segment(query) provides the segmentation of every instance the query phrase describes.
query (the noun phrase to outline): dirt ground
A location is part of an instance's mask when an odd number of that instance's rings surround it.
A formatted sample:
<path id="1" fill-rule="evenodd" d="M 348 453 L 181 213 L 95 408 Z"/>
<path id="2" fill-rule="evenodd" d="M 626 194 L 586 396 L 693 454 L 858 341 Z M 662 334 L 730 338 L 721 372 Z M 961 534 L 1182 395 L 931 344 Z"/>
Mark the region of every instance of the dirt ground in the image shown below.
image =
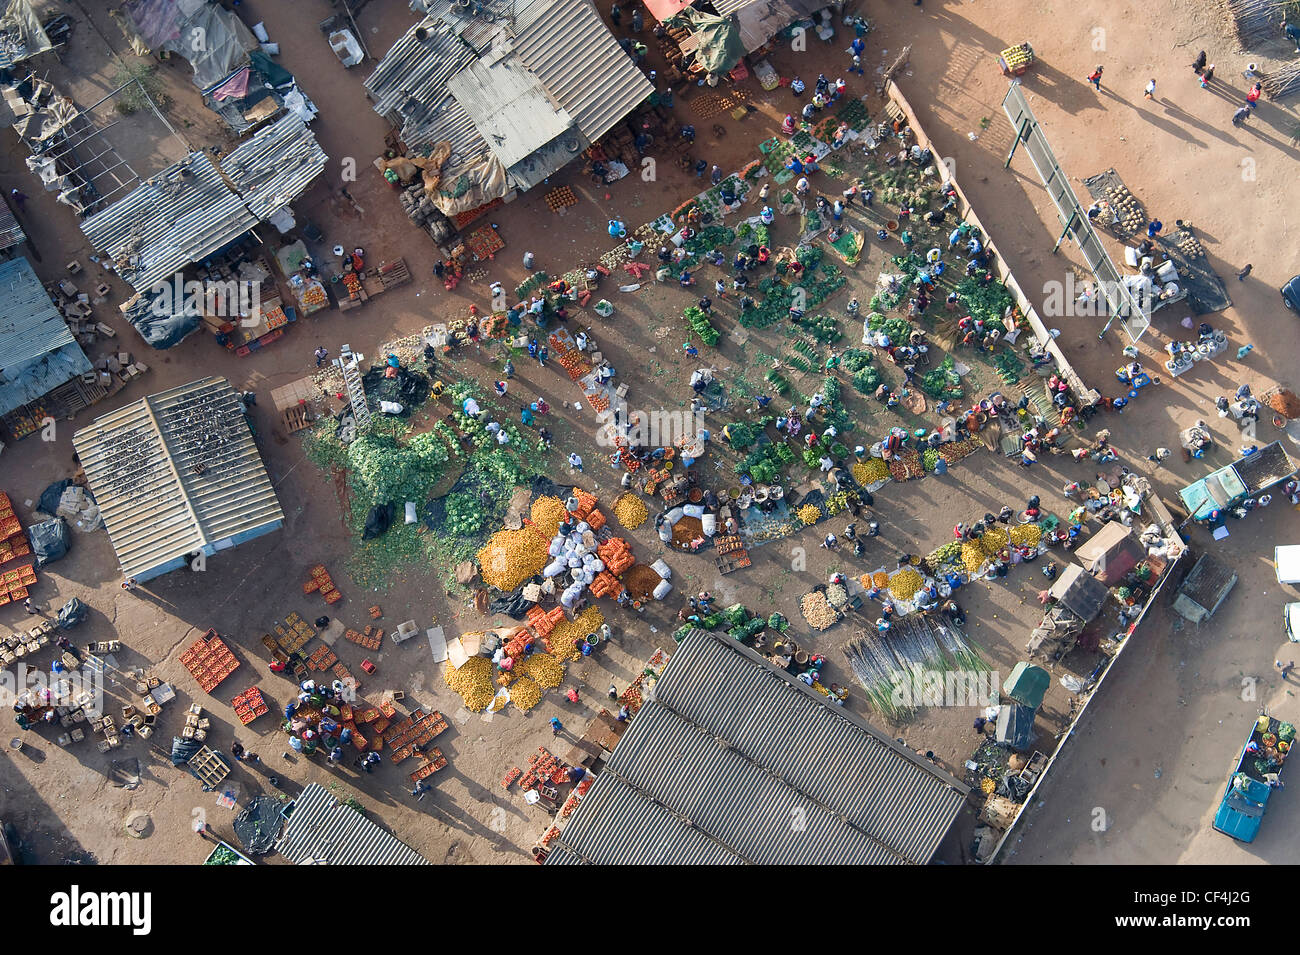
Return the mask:
<path id="1" fill-rule="evenodd" d="M 303 458 L 299 439 L 278 432 L 268 392 L 309 372 L 313 348 L 348 343 L 361 350 L 486 303 L 488 281 L 519 282 L 525 249 L 554 275 L 607 250 L 605 220 L 647 221 L 702 188 L 699 180 L 664 161 L 653 184 L 634 177 L 597 188 L 571 168 L 554 177 L 581 198 L 557 224 L 538 190 L 491 214 L 508 246 L 484 278 L 447 293 L 431 277 L 436 250 L 401 214 L 394 194 L 369 166 L 387 131 L 361 89 L 370 64 L 347 71 L 331 56 L 313 24 L 333 11 L 324 0 L 294 5 L 246 1 L 240 16 L 265 22 L 288 67 L 322 111 L 313 127 L 332 163 L 295 209 L 324 230 L 319 254 L 338 243 L 364 246 L 371 261 L 405 256 L 416 281 L 358 310 L 315 315 L 268 349 L 241 360 L 199 334 L 165 353 L 150 353 L 119 319 L 117 343 L 143 357 L 153 370 L 93 413 L 211 372 L 265 396 L 255 413 L 264 455 L 286 514 L 285 530 L 212 559 L 205 574 L 178 572 L 125 595 L 106 535 L 79 536 L 69 557 L 48 569 L 34 595 L 50 609 L 76 594 L 94 609 L 77 640 L 122 638 L 121 666 L 146 666 L 180 690 L 153 742 L 169 740 L 191 700 L 211 710 L 217 746 L 236 738 L 263 756 L 262 769 L 236 768 L 240 799 L 267 789 L 272 771 L 288 794 L 310 781 L 335 783 L 434 862 L 522 862 L 548 817 L 498 787 L 502 774 L 550 741 L 549 716 L 580 729 L 611 683 L 624 687 L 657 646 L 670 646 L 678 602 L 653 605 L 642 620 L 610 612 L 616 643 L 568 671 L 584 696 L 576 707 L 554 691 L 527 717 L 512 710 L 489 721 L 463 711 L 419 641 L 385 647 L 361 693 L 395 689 L 450 716 L 453 729 L 438 740 L 450 763 L 418 804 L 406 776 L 386 761 L 372 777 L 280 756 L 284 743 L 271 716 L 239 728 L 227 697 L 255 683 L 281 708 L 292 684 L 267 674 L 259 637 L 290 609 L 312 619 L 321 604 L 299 592 L 308 567 L 322 561 L 340 577 L 349 548 L 333 483 Z M 1151 476 L 1165 494 L 1231 458 L 1239 441 L 1213 412 L 1213 397 L 1245 380 L 1258 390 L 1289 374 L 1291 321 L 1275 291 L 1296 270 L 1293 256 L 1265 257 L 1260 240 L 1284 249 L 1289 225 L 1271 212 L 1290 195 L 1289 111 L 1266 103 L 1246 130 L 1232 130 L 1227 94 L 1201 91 L 1186 64 L 1205 46 L 1226 84 L 1245 90 L 1216 6 L 1185 4 L 1162 26 L 1160 52 L 1103 3 L 930 3 L 925 6 L 861 4 L 876 26 L 868 40 L 868 77 L 845 76 L 855 96 L 874 83 L 871 70 L 911 42 L 911 67 L 898 80 L 940 152 L 954 158 L 959 179 L 1030 298 L 1079 260 L 1068 245 L 1054 258 L 1055 217 L 1026 158 L 1001 169 L 1012 136 L 998 104 L 1006 88 L 992 58 L 1006 45 L 1029 38 L 1041 60 L 1024 85 L 1064 167 L 1076 180 L 1113 165 L 1154 215 L 1193 221 L 1237 306 L 1207 319 L 1257 347 L 1248 359 L 1203 365 L 1107 420 L 1126 465 Z M 1280 597 L 1265 557 L 1273 544 L 1296 539 L 1297 517 L 1277 504 L 1237 524 L 1223 550 L 1243 569 L 1239 588 L 1209 628 L 1176 630 L 1164 611 L 1147 621 L 1101 693 L 1015 846 L 1016 861 L 1225 861 L 1240 848 L 1205 829 L 1254 704 L 1241 701 L 1241 676 L 1260 676 L 1260 698 L 1295 720 L 1294 700 L 1275 678 Z M 17 825 L 28 856 L 38 861 L 196 862 L 210 849 L 190 833 L 196 810 L 227 838 L 233 814 L 139 739 L 118 752 L 143 764 L 139 788 L 114 788 L 107 761 L 87 742 L 66 750 L 28 733 L 31 744 L 4 768 L 0 815 Z M 1061 484 L 1093 474 L 1058 458 L 1028 472 L 982 451 L 942 477 L 888 486 L 876 499 L 883 530 L 862 563 L 817 548 L 818 532 L 757 548 L 752 568 L 721 578 L 709 558 L 670 553 L 677 594 L 701 589 L 799 622 L 797 597 L 835 569 L 871 570 L 903 551 L 923 553 L 948 539 L 953 523 L 1038 493 L 1059 510 Z M 684 409 L 689 393 L 681 311 L 697 294 L 660 287 L 614 298 L 618 313 L 591 333 L 630 387 L 632 408 Z M 1038 571 L 1019 567 L 1006 584 L 968 588 L 969 634 L 1006 676 L 1037 618 Z M 355 627 L 371 602 L 383 605 L 388 625 L 410 618 L 457 632 L 489 623 L 427 572 L 414 568 L 379 594 L 341 582 L 345 600 L 332 615 Z M 700 130 L 696 153 L 730 171 L 750 160 L 792 105 L 788 90 L 764 93 L 750 80 L 754 113 L 742 121 L 694 116 L 691 95 L 679 97 L 677 115 Z M 591 413 L 566 407 L 577 395 L 564 375 L 521 362 L 511 393 L 532 392 L 552 403 L 558 462 L 573 447 L 588 461 L 583 484 L 611 498 L 617 477 L 599 459 Z M 43 256 L 37 271 L 48 280 L 67 259 L 90 253 L 69 212 L 36 192 L 10 135 L 0 185 L 32 194 L 23 222 Z M 0 485 L 20 504 L 72 470 L 70 435 L 92 417 L 85 412 L 47 444 L 28 439 L 0 455 Z M 761 377 L 757 355 L 780 352 L 780 333 L 739 334 L 731 304 L 719 304 L 717 364 L 739 409 Z M 949 708 L 886 729 L 958 773 L 974 744 L 969 711 Z M 180 652 L 210 626 L 232 636 L 243 664 L 216 698 L 200 693 L 178 663 Z M 1097 319 L 1060 319 L 1061 343 L 1086 380 L 1107 394 L 1122 343 L 1115 332 L 1099 344 Z M 1145 456 L 1203 413 L 1223 444 L 1209 460 L 1154 469 Z M 182 64 L 162 68 L 173 103 L 167 115 L 198 148 L 227 139 L 208 126 Z M 85 81 L 108 82 L 107 50 L 127 48 L 110 20 L 99 31 L 78 28 L 66 60 Z M 414 21 L 403 3 L 367 4 L 357 17 L 369 51 L 378 56 Z M 846 63 L 837 43 L 773 56 L 781 75 L 836 76 Z M 829 658 L 829 679 L 851 684 L 839 650 L 853 632 L 847 622 L 807 641 Z M 872 283 L 885 255 L 874 239 L 829 312 Z M 134 156 L 170 162 L 161 133 L 120 127 Z M 1184 313 L 1164 309 L 1141 349 L 1151 363 Z M 483 353 L 468 348 L 450 364 L 456 374 L 498 378 Z M 134 809 L 151 813 L 153 832 L 137 842 L 118 824 Z M 649 525 L 631 535 L 638 558 L 653 560 L 661 550 Z M 1112 829 L 1075 836 L 1096 805 L 1107 808 Z M 968 817 L 940 853 L 948 862 L 964 859 Z M 1107 90 L 1099 97 L 1081 80 L 1097 60 L 1106 63 Z M 1176 706 L 1186 739 L 1132 730 L 1167 725 Z M 888 419 L 854 398 L 849 404 L 873 430 Z M 334 649 L 355 674 L 363 654 L 342 641 Z M 1288 831 L 1285 798 L 1264 831 Z M 1065 693 L 1054 682 L 1048 716 L 1067 709 Z M 1155 103 L 1140 98 L 1148 73 L 1159 78 Z M 344 158 L 356 158 L 358 182 L 341 180 Z M 806 570 L 790 570 L 794 546 L 806 548 Z M 1094 28 L 1105 29 L 1106 52 L 1090 52 Z M 1254 274 L 1241 284 L 1232 276 L 1253 255 Z M 1257 162 L 1254 181 L 1237 172 L 1247 157 Z M 4 624 L 23 626 L 21 610 L 8 608 Z M 715 434 L 734 415 L 710 416 Z M 790 223 L 780 221 L 777 242 L 791 238 Z"/>

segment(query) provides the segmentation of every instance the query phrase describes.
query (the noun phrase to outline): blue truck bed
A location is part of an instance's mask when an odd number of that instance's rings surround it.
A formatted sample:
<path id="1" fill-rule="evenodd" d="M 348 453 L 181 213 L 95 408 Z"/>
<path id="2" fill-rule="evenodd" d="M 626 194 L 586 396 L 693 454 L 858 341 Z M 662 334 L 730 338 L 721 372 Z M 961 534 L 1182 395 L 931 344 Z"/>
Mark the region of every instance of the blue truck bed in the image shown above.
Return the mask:
<path id="1" fill-rule="evenodd" d="M 1246 751 L 1252 741 L 1263 748 L 1263 737 L 1266 732 L 1278 736 L 1281 721 L 1269 717 L 1267 730 L 1261 729 L 1256 721 L 1252 726 L 1251 733 L 1243 747 L 1236 767 L 1230 775 L 1227 787 L 1215 816 L 1213 825 L 1215 829 L 1243 842 L 1251 843 L 1257 835 L 1273 789 L 1264 780 L 1264 774 L 1256 765 L 1263 757 Z M 1241 776 L 1241 786 L 1235 783 Z"/>

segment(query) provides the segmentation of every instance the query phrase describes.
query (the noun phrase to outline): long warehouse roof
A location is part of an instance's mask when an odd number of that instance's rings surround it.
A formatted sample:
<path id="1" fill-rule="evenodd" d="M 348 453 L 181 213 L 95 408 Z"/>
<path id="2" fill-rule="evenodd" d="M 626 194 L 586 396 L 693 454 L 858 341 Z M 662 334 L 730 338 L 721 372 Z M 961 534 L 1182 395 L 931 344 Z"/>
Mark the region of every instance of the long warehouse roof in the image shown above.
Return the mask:
<path id="1" fill-rule="evenodd" d="M 927 864 L 963 804 L 969 788 L 723 634 L 695 632 L 683 642 L 557 841 L 547 862 L 605 864 Z"/>
<path id="2" fill-rule="evenodd" d="M 73 443 L 102 514 L 125 577 L 134 577 L 212 544 L 285 519 L 243 413 L 239 396 L 224 377 L 208 377 L 134 402 L 98 418 L 73 436 Z"/>

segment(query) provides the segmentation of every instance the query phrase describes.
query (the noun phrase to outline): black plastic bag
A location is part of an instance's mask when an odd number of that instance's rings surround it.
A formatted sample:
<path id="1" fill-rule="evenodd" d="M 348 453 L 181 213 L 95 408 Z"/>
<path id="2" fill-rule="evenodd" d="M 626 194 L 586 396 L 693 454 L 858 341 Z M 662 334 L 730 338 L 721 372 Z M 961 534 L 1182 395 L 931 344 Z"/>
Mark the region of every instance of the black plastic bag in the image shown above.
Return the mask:
<path id="1" fill-rule="evenodd" d="M 366 518 L 363 534 L 363 540 L 375 539 L 385 533 L 390 528 L 392 517 L 392 506 L 385 504 L 372 507 Z"/>
<path id="2" fill-rule="evenodd" d="M 56 618 L 61 629 L 68 630 L 74 628 L 84 621 L 88 613 L 88 606 L 78 598 L 72 597 L 59 610 Z"/>
<path id="3" fill-rule="evenodd" d="M 37 569 L 65 556 L 70 546 L 70 533 L 66 521 L 59 516 L 51 520 L 29 527 L 27 533 L 35 559 L 34 563 Z"/>
<path id="4" fill-rule="evenodd" d="M 40 495 L 37 510 L 52 517 L 56 516 L 60 504 L 63 491 L 74 483 L 69 479 L 64 479 L 49 485 Z"/>

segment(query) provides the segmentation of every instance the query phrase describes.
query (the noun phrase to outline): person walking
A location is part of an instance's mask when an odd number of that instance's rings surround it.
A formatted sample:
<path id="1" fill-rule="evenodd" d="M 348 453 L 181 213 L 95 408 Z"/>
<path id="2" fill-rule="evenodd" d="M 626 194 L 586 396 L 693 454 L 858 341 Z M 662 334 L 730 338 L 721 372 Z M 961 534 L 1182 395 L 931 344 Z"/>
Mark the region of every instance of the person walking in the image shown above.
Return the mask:
<path id="1" fill-rule="evenodd" d="M 1215 65 L 1210 63 L 1201 73 L 1200 78 L 1200 85 L 1202 89 L 1208 89 L 1214 75 Z"/>
<path id="2" fill-rule="evenodd" d="M 319 346 L 314 353 L 317 368 L 322 367 L 325 363 L 328 357 L 328 350 L 323 346 Z"/>
<path id="3" fill-rule="evenodd" d="M 1262 94 L 1262 83 L 1256 82 L 1246 96 L 1246 101 L 1248 105 L 1254 107 Z"/>
<path id="4" fill-rule="evenodd" d="M 619 5 L 616 1 L 611 7 L 609 15 L 611 24 L 617 28 L 621 23 L 622 12 Z"/>
<path id="5" fill-rule="evenodd" d="M 1300 25 L 1290 23 L 1284 16 L 1280 23 L 1280 27 L 1287 37 L 1291 40 L 1295 47 L 1295 53 L 1300 54 Z"/>
<path id="6" fill-rule="evenodd" d="M 571 452 L 567 459 L 572 470 L 582 473 L 583 471 L 583 459 L 575 452 Z"/>
<path id="7" fill-rule="evenodd" d="M 549 721 L 552 731 L 554 737 L 558 737 L 563 730 L 563 725 L 559 719 L 553 716 Z"/>
<path id="8" fill-rule="evenodd" d="M 1250 275 L 1253 270 L 1253 264 L 1248 263 L 1244 268 L 1237 273 L 1237 277 L 1239 281 L 1244 281 L 1244 279 Z"/>
<path id="9" fill-rule="evenodd" d="M 1152 100 L 1154 99 L 1154 94 L 1156 86 L 1156 81 L 1153 77 L 1146 85 L 1144 93 L 1145 99 Z"/>
<path id="10" fill-rule="evenodd" d="M 545 368 L 546 362 L 549 356 L 549 349 L 545 346 L 541 346 L 538 351 L 537 355 L 537 359 L 541 368 Z"/>
<path id="11" fill-rule="evenodd" d="M 11 189 L 10 197 L 16 210 L 20 213 L 25 212 L 25 204 L 28 197 L 17 188 Z"/>
<path id="12" fill-rule="evenodd" d="M 702 178 L 707 170 L 709 169 L 709 163 L 705 160 L 701 159 L 696 163 L 694 168 L 697 178 Z"/>
<path id="13" fill-rule="evenodd" d="M 1097 92 L 1100 92 L 1101 86 L 1101 82 L 1103 71 L 1103 66 L 1098 65 L 1092 73 L 1087 76 L 1087 81 L 1091 83 Z"/>
<path id="14" fill-rule="evenodd" d="M 1296 665 L 1294 661 L 1289 661 L 1284 664 L 1279 660 L 1275 660 L 1275 666 L 1281 673 L 1283 679 L 1287 680 L 1289 675 Z"/>
<path id="15" fill-rule="evenodd" d="M 712 167 L 710 176 L 710 180 L 713 185 L 717 185 L 721 182 L 723 177 L 722 172 L 719 166 L 715 164 Z"/>

